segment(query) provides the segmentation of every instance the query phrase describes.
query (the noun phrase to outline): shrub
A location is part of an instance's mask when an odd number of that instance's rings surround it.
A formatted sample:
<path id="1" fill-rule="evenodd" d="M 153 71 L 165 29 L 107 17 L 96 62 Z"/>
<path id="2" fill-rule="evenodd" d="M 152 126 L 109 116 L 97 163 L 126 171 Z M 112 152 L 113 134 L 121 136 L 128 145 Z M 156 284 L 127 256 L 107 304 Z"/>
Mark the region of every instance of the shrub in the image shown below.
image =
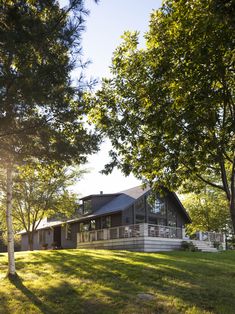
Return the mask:
<path id="1" fill-rule="evenodd" d="M 214 240 L 213 245 L 216 249 L 221 251 L 222 249 L 223 251 L 223 247 L 221 243 L 217 241 L 215 241 Z"/>
<path id="2" fill-rule="evenodd" d="M 198 248 L 192 243 L 194 242 L 189 241 L 191 242 L 186 241 L 182 241 L 181 245 L 181 249 L 185 251 L 189 251 L 193 252 L 198 251 Z"/>
<path id="3" fill-rule="evenodd" d="M 44 250 L 47 250 L 48 246 L 48 245 L 49 244 L 46 243 L 42 244 L 41 248 Z"/>

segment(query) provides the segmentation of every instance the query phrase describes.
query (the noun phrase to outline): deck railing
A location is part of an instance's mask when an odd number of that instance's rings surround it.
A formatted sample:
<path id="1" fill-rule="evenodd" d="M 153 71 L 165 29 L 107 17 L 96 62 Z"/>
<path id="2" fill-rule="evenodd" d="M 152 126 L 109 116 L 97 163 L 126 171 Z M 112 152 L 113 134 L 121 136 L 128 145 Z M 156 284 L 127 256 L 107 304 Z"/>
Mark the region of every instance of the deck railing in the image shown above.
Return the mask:
<path id="1" fill-rule="evenodd" d="M 97 230 L 86 231 L 78 233 L 78 242 L 81 243 L 86 242 L 90 242 L 104 240 L 108 240 L 126 238 L 149 237 L 172 238 L 179 239 L 183 239 L 183 230 L 182 228 L 150 224 L 144 223 L 141 224 L 138 224 L 123 226 L 114 227 Z"/>
<path id="2" fill-rule="evenodd" d="M 178 227 L 165 226 L 148 224 L 148 236 L 151 237 L 171 238 L 175 238 L 182 239 L 183 237 L 183 229 Z"/>
<path id="3" fill-rule="evenodd" d="M 213 242 L 218 242 L 222 243 L 225 242 L 225 237 L 223 233 L 215 232 L 210 232 L 208 231 L 204 232 L 200 231 L 196 233 L 196 238 L 197 240 Z"/>

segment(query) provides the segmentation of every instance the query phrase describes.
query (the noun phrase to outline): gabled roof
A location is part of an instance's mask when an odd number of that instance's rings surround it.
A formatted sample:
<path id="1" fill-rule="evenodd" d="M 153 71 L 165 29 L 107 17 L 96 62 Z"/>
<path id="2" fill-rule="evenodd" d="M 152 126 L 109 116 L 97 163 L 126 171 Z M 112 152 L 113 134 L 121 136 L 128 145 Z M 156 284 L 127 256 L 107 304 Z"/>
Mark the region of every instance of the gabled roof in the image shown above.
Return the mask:
<path id="1" fill-rule="evenodd" d="M 81 198 L 81 200 L 85 200 L 93 196 L 115 196 L 114 199 L 92 213 L 87 215 L 84 215 L 78 218 L 71 219 L 66 221 L 42 222 L 37 229 L 37 230 L 49 228 L 55 226 L 61 225 L 65 223 L 70 223 L 79 221 L 83 221 L 87 219 L 114 213 L 122 211 L 133 205 L 135 201 L 147 193 L 152 189 L 148 186 L 144 188 L 142 186 L 138 186 L 133 188 L 121 191 L 119 193 L 105 194 L 95 194 L 91 195 Z M 188 222 L 192 222 L 188 214 L 174 191 L 173 193 L 166 189 L 165 190 L 174 200 L 178 205 L 188 221 Z M 21 231 L 19 234 L 25 233 L 25 231 Z"/>
<path id="2" fill-rule="evenodd" d="M 148 186 L 144 188 L 142 186 L 138 186 L 133 188 L 121 191 L 119 193 L 107 194 L 104 195 L 114 195 L 116 196 L 113 200 L 102 206 L 102 207 L 90 214 L 82 216 L 81 217 L 69 220 L 66 222 L 71 222 L 82 221 L 87 219 L 114 213 L 122 211 L 126 209 L 130 206 L 134 204 L 137 199 L 141 197 L 147 193 L 152 189 Z M 182 213 L 186 218 L 191 223 L 191 219 L 182 204 L 177 196 L 175 192 L 170 192 L 169 190 L 165 189 L 166 193 L 167 193 L 173 198 L 176 203 L 180 208 Z M 99 194 L 95 196 L 101 196 L 104 194 Z M 82 199 L 86 199 L 86 196 L 85 198 Z"/>
<path id="3" fill-rule="evenodd" d="M 94 196 L 113 195 L 117 196 L 111 201 L 104 205 L 100 208 L 95 211 L 91 214 L 86 215 L 76 219 L 69 220 L 68 222 L 72 222 L 86 220 L 84 219 L 100 216 L 107 214 L 110 214 L 124 210 L 133 204 L 139 198 L 149 191 L 150 189 L 149 187 L 145 188 L 142 188 L 142 186 L 138 186 L 133 188 L 121 191 L 119 193 L 107 194 L 99 194 Z M 88 198 L 84 197 L 83 200 Z M 89 197 L 91 196 L 90 194 Z"/>
<path id="4" fill-rule="evenodd" d="M 103 196 L 101 197 L 110 196 L 117 196 L 121 194 L 119 193 L 111 193 L 105 194 L 101 193 L 99 194 L 91 194 L 84 197 L 80 198 L 80 200 L 84 200 L 89 199 L 93 197 L 98 197 Z"/>
<path id="5" fill-rule="evenodd" d="M 45 219 L 42 219 L 37 228 L 37 230 L 47 229 L 50 228 L 61 225 L 67 222 L 65 221 L 60 220 L 52 221 L 48 221 L 48 218 L 43 218 Z M 24 234 L 28 232 L 24 229 L 17 233 L 18 234 Z"/>
<path id="6" fill-rule="evenodd" d="M 136 200 L 150 190 L 150 188 L 146 188 L 144 189 L 140 186 L 138 186 L 133 188 L 119 192 L 118 195 L 120 196 L 115 197 L 113 200 L 106 204 L 96 211 L 94 213 L 95 217 L 97 215 L 102 215 L 119 211 L 121 211 L 132 205 Z"/>

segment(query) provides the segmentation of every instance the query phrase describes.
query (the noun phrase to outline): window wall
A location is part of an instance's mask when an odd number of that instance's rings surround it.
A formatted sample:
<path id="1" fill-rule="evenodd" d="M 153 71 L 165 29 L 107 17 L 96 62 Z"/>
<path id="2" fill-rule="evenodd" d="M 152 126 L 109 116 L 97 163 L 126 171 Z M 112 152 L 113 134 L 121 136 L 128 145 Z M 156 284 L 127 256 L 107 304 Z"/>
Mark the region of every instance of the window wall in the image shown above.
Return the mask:
<path id="1" fill-rule="evenodd" d="M 147 222 L 146 221 L 146 210 L 145 201 L 145 197 L 141 197 L 135 204 L 135 222 L 136 224 L 141 223 Z"/>
<path id="2" fill-rule="evenodd" d="M 168 217 L 168 225 L 174 227 L 178 226 L 177 225 L 177 216 L 175 210 L 171 209 L 173 208 L 168 208 L 167 217 L 168 215 L 167 219 Z"/>
<path id="3" fill-rule="evenodd" d="M 135 205 L 135 224 L 147 222 L 150 224 L 168 226 L 166 225 L 173 226 L 177 226 L 177 216 L 176 209 L 172 205 L 171 206 L 167 197 L 161 197 L 158 195 L 150 194 L 143 197 L 138 200 Z"/>

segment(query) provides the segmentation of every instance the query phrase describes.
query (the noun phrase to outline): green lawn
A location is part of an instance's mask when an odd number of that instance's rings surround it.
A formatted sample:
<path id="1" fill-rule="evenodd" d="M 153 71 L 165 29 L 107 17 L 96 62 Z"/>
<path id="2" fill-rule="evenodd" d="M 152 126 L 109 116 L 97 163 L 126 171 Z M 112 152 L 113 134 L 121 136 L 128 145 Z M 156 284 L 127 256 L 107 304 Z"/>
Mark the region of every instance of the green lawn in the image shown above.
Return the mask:
<path id="1" fill-rule="evenodd" d="M 148 253 L 136 253 L 123 251 L 67 250 L 59 251 L 37 251 L 30 253 L 24 252 L 16 254 L 16 262 L 19 278 L 18 280 L 11 282 L 4 277 L 7 270 L 7 261 L 6 254 L 0 253 L 0 314 L 25 313 L 43 313 L 47 314 L 54 313 L 92 313 L 97 314 L 114 313 L 141 313 L 145 314 L 156 313 L 183 313 L 192 314 L 213 313 L 235 314 L 235 252 L 210 253 L 190 252 Z M 139 293 L 147 293 L 153 296 L 153 300 L 144 300 L 139 297 Z"/>

